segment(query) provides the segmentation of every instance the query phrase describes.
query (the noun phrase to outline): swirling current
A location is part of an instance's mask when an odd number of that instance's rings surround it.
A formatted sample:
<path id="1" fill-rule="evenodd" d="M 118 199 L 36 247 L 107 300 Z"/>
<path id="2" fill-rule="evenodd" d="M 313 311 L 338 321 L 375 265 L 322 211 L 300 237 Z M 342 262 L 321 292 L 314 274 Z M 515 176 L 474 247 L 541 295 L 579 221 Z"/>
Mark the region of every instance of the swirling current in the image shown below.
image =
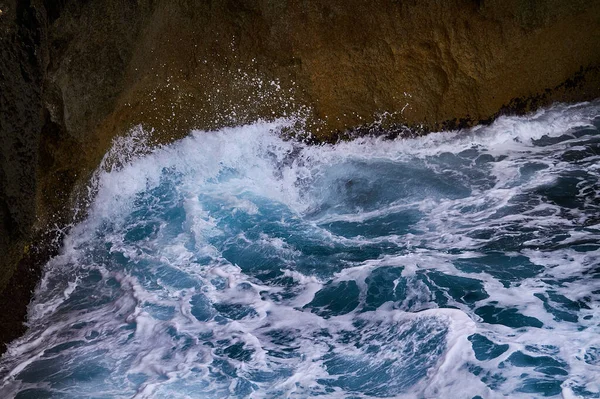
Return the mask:
<path id="1" fill-rule="evenodd" d="M 421 138 L 388 140 L 368 138 L 319 147 L 281 138 L 280 131 L 292 122 L 284 120 L 207 132 L 196 131 L 172 145 L 140 151 L 145 136 L 140 130 L 117 142 L 97 175 L 97 191 L 85 220 L 70 229 L 61 252 L 49 262 L 29 309 L 27 334 L 11 344 L 0 362 L 0 393 L 6 398 L 308 398 L 473 398 L 600 397 L 600 102 L 556 106 L 525 117 L 502 117 L 489 126 L 463 131 L 434 133 Z"/>

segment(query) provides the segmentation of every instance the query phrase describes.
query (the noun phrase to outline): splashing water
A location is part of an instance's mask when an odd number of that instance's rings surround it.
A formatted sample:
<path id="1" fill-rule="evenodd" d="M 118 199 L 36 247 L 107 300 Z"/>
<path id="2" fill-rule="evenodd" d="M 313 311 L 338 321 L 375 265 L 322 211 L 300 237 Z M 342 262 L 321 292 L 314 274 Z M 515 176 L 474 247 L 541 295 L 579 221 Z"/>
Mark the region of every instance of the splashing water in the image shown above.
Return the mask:
<path id="1" fill-rule="evenodd" d="M 98 191 L 86 220 L 71 229 L 61 254 L 49 262 L 30 308 L 27 334 L 12 344 L 0 362 L 0 390 L 6 398 L 216 398 L 220 397 L 289 398 L 447 397 L 466 398 L 600 397 L 600 102 L 570 106 L 558 106 L 528 117 L 502 117 L 491 126 L 394 141 L 365 138 L 335 145 L 311 146 L 280 139 L 277 132 L 289 122 L 262 123 L 214 132 L 197 132 L 167 147 L 125 155 L 121 164 L 98 173 Z"/>

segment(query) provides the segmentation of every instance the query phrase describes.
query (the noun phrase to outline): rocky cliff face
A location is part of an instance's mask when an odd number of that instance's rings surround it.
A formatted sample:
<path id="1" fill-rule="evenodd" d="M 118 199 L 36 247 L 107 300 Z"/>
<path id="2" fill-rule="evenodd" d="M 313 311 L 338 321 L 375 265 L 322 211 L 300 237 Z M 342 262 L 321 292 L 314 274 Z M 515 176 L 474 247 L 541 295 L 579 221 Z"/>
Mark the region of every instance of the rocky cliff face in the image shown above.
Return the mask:
<path id="1" fill-rule="evenodd" d="M 0 261 L 0 302 L 16 311 L 0 313 L 0 340 L 6 341 L 18 333 L 28 296 L 39 275 L 39 265 L 51 252 L 49 243 L 60 234 L 42 235 L 54 226 L 64 227 L 71 218 L 78 187 L 84 186 L 114 137 L 139 123 L 154 131 L 156 141 L 167 142 L 185 135 L 191 128 L 210 129 L 301 112 L 318 140 L 333 140 L 346 130 L 371 126 L 375 121 L 387 126 L 406 125 L 432 129 L 459 127 L 490 120 L 502 112 L 524 112 L 555 101 L 577 101 L 600 97 L 600 1 L 596 0 L 445 0 L 343 0 L 234 0 L 87 0 L 0 0 L 0 250 L 4 255 Z"/>
<path id="2" fill-rule="evenodd" d="M 42 92 L 44 76 L 48 57 L 41 44 L 47 40 L 45 29 L 40 28 L 44 17 L 28 2 L 13 1 L 0 3 L 0 207 L 0 301 L 3 310 L 0 314 L 0 341 L 4 342 L 22 331 L 22 325 L 25 309 L 39 274 L 39 268 L 30 268 L 25 259 L 29 257 L 29 246 L 34 234 L 33 226 L 36 219 L 36 198 L 38 190 L 38 172 L 40 141 L 44 127 Z M 18 268 L 20 273 L 13 273 Z"/>

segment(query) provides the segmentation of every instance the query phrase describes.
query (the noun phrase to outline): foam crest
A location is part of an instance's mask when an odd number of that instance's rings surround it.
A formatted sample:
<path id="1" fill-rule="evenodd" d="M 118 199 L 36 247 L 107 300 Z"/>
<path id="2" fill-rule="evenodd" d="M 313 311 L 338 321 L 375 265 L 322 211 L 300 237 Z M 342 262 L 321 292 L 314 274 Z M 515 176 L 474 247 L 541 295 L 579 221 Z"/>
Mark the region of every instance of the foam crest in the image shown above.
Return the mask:
<path id="1" fill-rule="evenodd" d="M 598 103 L 556 106 L 526 117 L 502 117 L 490 126 L 392 141 L 366 137 L 333 145 L 310 146 L 279 136 L 294 120 L 279 120 L 210 132 L 196 132 L 169 146 L 153 147 L 141 129 L 117 141 L 95 176 L 95 195 L 87 218 L 70 231 L 60 255 L 50 261 L 29 310 L 27 335 L 14 342 L 0 361 L 1 391 L 5 396 L 74 398 L 89 395 L 144 398 L 277 397 L 438 397 L 450 394 L 460 397 L 596 397 L 600 392 L 595 376 L 600 372 L 598 264 L 600 260 L 598 137 Z"/>

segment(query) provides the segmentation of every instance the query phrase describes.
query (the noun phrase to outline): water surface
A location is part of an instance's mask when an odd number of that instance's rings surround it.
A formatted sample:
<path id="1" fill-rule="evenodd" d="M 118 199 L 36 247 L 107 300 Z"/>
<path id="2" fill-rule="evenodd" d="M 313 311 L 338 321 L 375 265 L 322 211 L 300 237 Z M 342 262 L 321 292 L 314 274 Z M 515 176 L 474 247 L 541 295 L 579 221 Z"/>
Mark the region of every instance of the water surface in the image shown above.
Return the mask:
<path id="1" fill-rule="evenodd" d="M 174 144 L 150 152 L 130 153 L 145 137 L 139 130 L 117 143 L 98 175 L 98 191 L 87 219 L 72 229 L 59 256 L 49 262 L 29 312 L 29 333 L 12 344 L 0 363 L 2 397 L 33 398 L 219 398 L 223 397 L 288 398 L 456 397 L 465 398 L 600 397 L 600 103 L 555 107 L 527 117 L 502 117 L 491 126 L 392 141 L 365 138 L 335 145 L 311 146 L 278 138 L 287 120 L 208 132 L 196 132 Z M 107 167 L 116 156 L 119 166 Z"/>

